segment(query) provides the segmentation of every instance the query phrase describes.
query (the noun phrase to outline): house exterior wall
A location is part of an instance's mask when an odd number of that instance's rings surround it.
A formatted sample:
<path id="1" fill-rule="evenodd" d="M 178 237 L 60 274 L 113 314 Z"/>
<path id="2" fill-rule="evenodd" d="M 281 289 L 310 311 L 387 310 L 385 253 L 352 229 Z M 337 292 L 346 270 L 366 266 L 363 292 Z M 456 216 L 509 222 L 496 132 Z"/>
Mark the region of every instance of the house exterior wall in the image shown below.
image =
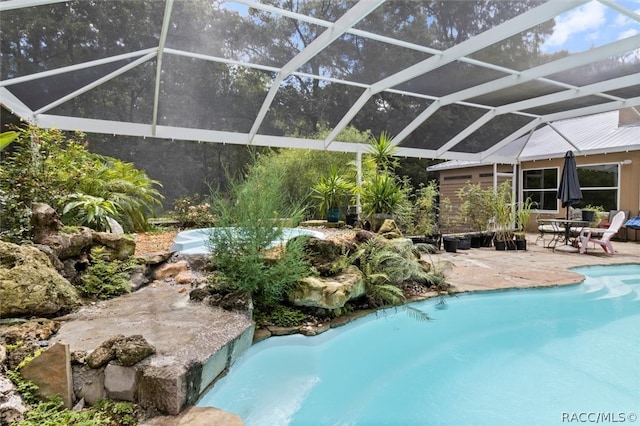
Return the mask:
<path id="1" fill-rule="evenodd" d="M 618 201 L 618 210 L 630 211 L 631 217 L 640 215 L 640 151 L 630 151 L 628 152 L 600 154 L 585 156 L 577 153 L 575 159 L 578 166 L 583 165 L 619 163 Z M 448 198 L 451 202 L 452 212 L 456 212 L 460 202 L 456 192 L 468 182 L 481 183 L 483 187 L 491 187 L 493 183 L 493 165 L 488 165 L 463 168 L 458 168 L 439 171 L 440 199 Z M 525 161 L 521 163 L 518 182 L 522 182 L 522 171 L 534 169 L 558 168 L 558 180 L 559 180 L 565 158 L 554 158 L 546 160 Z M 536 221 L 537 217 L 557 218 L 564 210 L 559 200 L 556 205 L 556 210 L 541 212 L 534 210 L 527 228 L 531 232 L 535 231 L 537 227 Z M 632 230 L 628 231 L 623 230 L 619 237 L 636 240 L 636 232 Z M 498 165 L 498 172 L 510 173 L 514 168 L 510 165 Z M 440 211 L 440 225 L 447 222 L 446 212 Z M 507 179 L 506 177 L 499 177 L 498 184 Z M 522 199 L 522 191 L 519 187 L 518 199 Z M 626 160 L 631 160 L 631 164 L 622 164 Z"/>
<path id="2" fill-rule="evenodd" d="M 577 154 L 575 157 L 577 166 L 583 165 L 619 163 L 618 206 L 619 210 L 629 211 L 632 217 L 639 215 L 640 205 L 640 151 L 631 151 L 627 152 L 601 154 L 585 156 Z M 557 158 L 548 160 L 526 161 L 521 163 L 521 170 L 546 168 L 557 167 L 561 174 L 564 158 Z M 546 212 L 540 216 L 550 218 L 558 216 L 564 209 L 558 200 L 556 211 Z M 622 231 L 621 237 L 634 240 L 637 232 L 633 231 L 628 232 Z M 535 230 L 536 226 L 535 221 L 537 216 L 537 212 L 533 213 L 528 229 Z M 622 164 L 626 160 L 631 160 L 631 164 Z"/>
<path id="3" fill-rule="evenodd" d="M 457 193 L 467 182 L 474 184 L 480 183 L 483 188 L 488 188 L 493 187 L 494 181 L 494 169 L 492 164 L 482 166 L 444 170 L 439 172 L 440 202 L 445 199 L 449 199 L 451 203 L 451 212 L 440 209 L 439 223 L 442 230 L 447 233 L 465 231 L 464 226 L 457 224 L 451 224 L 453 220 L 448 216 L 456 216 L 459 207 L 461 203 Z M 498 165 L 498 173 L 513 173 L 513 166 L 510 165 Z M 510 178 L 499 176 L 497 184 L 499 184 Z"/>

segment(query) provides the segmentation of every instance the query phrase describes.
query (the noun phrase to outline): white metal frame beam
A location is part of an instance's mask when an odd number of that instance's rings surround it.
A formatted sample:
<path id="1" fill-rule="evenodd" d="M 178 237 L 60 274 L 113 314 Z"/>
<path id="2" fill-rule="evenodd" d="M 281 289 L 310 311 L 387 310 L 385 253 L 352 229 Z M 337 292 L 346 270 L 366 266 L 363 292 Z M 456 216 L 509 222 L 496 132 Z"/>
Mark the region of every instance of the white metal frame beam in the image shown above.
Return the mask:
<path id="1" fill-rule="evenodd" d="M 261 107 L 249 133 L 249 144 L 251 144 L 261 125 L 275 97 L 281 82 L 293 72 L 310 60 L 343 34 L 350 28 L 361 20 L 378 7 L 385 0 L 361 0 L 350 9 L 331 26 L 326 30 L 281 68 L 273 82 L 269 91 Z"/>
<path id="2" fill-rule="evenodd" d="M 158 47 L 156 65 L 156 73 L 154 91 L 153 103 L 152 120 L 151 124 L 152 128 L 152 134 L 155 135 L 156 131 L 159 102 L 163 58 L 165 51 L 165 46 L 169 28 L 173 5 L 173 0 L 166 0 L 162 27 Z"/>
<path id="3" fill-rule="evenodd" d="M 370 89 L 365 91 L 325 140 L 326 147 L 344 129 L 371 97 L 375 94 L 398 85 L 471 54 L 552 18 L 566 11 L 579 6 L 590 0 L 569 0 L 560 2 L 547 2 L 516 17 L 448 49 L 440 54 L 427 59 L 386 78 L 372 85 Z M 394 142 L 396 145 L 402 141 L 395 138 Z"/>

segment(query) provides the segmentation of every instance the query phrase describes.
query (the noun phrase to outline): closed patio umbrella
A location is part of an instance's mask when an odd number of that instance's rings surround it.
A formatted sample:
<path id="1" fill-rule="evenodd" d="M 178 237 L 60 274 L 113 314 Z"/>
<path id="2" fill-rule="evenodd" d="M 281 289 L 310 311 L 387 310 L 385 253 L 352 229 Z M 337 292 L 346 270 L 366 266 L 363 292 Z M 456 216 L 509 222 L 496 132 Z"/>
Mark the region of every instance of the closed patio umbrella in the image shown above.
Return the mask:
<path id="1" fill-rule="evenodd" d="M 572 151 L 566 151 L 564 164 L 559 187 L 557 193 L 557 199 L 561 200 L 563 207 L 566 207 L 566 218 L 569 219 L 569 206 L 573 206 L 576 205 L 582 201 L 582 196 L 575 159 L 574 155 Z"/>

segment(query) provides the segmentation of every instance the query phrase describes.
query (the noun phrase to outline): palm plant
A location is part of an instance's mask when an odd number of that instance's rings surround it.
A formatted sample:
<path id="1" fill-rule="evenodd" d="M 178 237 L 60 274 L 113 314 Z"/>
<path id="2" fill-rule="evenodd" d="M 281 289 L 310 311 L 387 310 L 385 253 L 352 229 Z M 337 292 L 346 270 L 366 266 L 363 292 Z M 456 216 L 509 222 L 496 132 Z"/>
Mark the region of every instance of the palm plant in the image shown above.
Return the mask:
<path id="1" fill-rule="evenodd" d="M 446 287 L 444 273 L 435 267 L 427 271 L 416 261 L 420 255 L 411 248 L 391 245 L 388 241 L 380 237 L 369 240 L 362 244 L 350 257 L 350 262 L 357 266 L 362 273 L 368 303 L 373 307 L 379 307 L 399 304 L 405 300 L 404 295 L 400 286 L 409 282 L 421 282 L 436 286 L 440 290 Z"/>
<path id="2" fill-rule="evenodd" d="M 398 165 L 398 161 L 394 156 L 397 152 L 397 146 L 393 143 L 393 139 L 387 132 L 383 131 L 378 138 L 371 136 L 369 143 L 368 151 L 369 157 L 374 163 L 378 172 L 392 171 Z"/>
<path id="3" fill-rule="evenodd" d="M 321 214 L 328 215 L 331 210 L 338 209 L 343 204 L 348 193 L 352 190 L 352 186 L 339 171 L 338 167 L 334 163 L 331 167 L 328 174 L 322 177 L 318 183 L 312 187 L 313 197 L 320 202 L 318 206 Z"/>
<path id="4" fill-rule="evenodd" d="M 375 213 L 394 214 L 399 207 L 406 201 L 407 197 L 403 189 L 395 177 L 388 173 L 380 173 L 373 176 L 365 182 L 361 190 L 362 203 L 364 212 L 370 215 Z"/>

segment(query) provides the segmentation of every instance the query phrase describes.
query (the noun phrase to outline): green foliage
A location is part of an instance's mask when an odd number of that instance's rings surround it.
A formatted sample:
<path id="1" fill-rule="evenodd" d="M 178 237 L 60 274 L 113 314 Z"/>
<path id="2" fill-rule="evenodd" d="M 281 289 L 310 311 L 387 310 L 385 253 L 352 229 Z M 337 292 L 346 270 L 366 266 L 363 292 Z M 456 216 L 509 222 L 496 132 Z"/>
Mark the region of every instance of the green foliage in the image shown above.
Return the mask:
<path id="1" fill-rule="evenodd" d="M 436 223 L 436 199 L 439 193 L 436 181 L 431 181 L 426 186 L 422 184 L 409 204 L 410 208 L 409 221 L 405 228 L 407 233 L 415 235 L 431 235 L 437 230 Z"/>
<path id="2" fill-rule="evenodd" d="M 430 270 L 426 271 L 417 261 L 419 255 L 411 248 L 392 245 L 382 237 L 376 237 L 362 244 L 349 258 L 350 262 L 357 266 L 363 275 L 367 300 L 372 307 L 380 307 L 400 304 L 406 299 L 400 287 L 404 284 L 414 282 L 420 282 L 431 286 L 435 286 L 438 291 L 448 290 L 450 286 L 446 283 L 445 272 L 446 264 L 431 264 Z"/>
<path id="3" fill-rule="evenodd" d="M 111 401 L 99 401 L 92 409 L 77 411 L 72 411 L 64 408 L 63 400 L 59 397 L 54 397 L 46 401 L 37 403 L 31 411 L 27 412 L 26 417 L 23 421 L 19 422 L 14 426 L 65 426 L 69 425 L 78 426 L 132 426 L 137 424 L 137 419 L 135 411 L 131 403 L 121 402 L 115 403 Z"/>
<path id="4" fill-rule="evenodd" d="M 210 244 L 213 249 L 212 262 L 218 271 L 218 282 L 224 288 L 247 291 L 251 293 L 256 304 L 273 305 L 281 301 L 288 290 L 301 278 L 310 274 L 310 267 L 307 261 L 303 260 L 303 238 L 298 238 L 288 242 L 286 248 L 273 248 L 271 242 L 281 240 L 283 220 L 296 225 L 301 218 L 303 210 L 300 206 L 291 203 L 283 192 L 281 171 L 277 169 L 269 171 L 252 169 L 243 181 L 230 179 L 230 197 L 225 197 L 220 191 L 212 193 L 212 208 L 220 226 L 210 237 Z"/>
<path id="5" fill-rule="evenodd" d="M 474 231 L 485 231 L 491 228 L 491 224 L 495 216 L 497 199 L 493 188 L 489 187 L 483 189 L 480 183 L 474 184 L 468 182 L 456 192 L 460 202 L 460 206 L 458 212 L 459 218 L 459 222 L 464 222 Z"/>
<path id="6" fill-rule="evenodd" d="M 494 210 L 495 216 L 496 238 L 499 241 L 508 241 L 512 239 L 515 226 L 514 208 L 511 195 L 511 181 L 507 180 L 499 185 L 495 193 L 495 199 Z"/>
<path id="7" fill-rule="evenodd" d="M 258 307 L 259 313 L 256 314 L 258 325 L 263 325 L 270 324 L 281 327 L 294 327 L 303 323 L 306 319 L 307 315 L 300 311 L 280 304 L 270 307 Z"/>
<path id="8" fill-rule="evenodd" d="M 91 252 L 91 264 L 81 277 L 83 286 L 80 289 L 84 296 L 104 300 L 110 299 L 131 292 L 130 271 L 136 266 L 134 261 L 124 261 L 116 260 L 110 261 L 107 259 L 103 249 L 94 246 Z"/>
<path id="9" fill-rule="evenodd" d="M 347 194 L 354 189 L 353 187 L 340 172 L 337 165 L 333 164 L 329 170 L 328 174 L 322 177 L 318 183 L 312 187 L 314 198 L 319 201 L 319 209 L 321 214 L 326 214 L 330 209 L 339 208 L 345 203 Z"/>
<path id="10" fill-rule="evenodd" d="M 18 133 L 15 131 L 8 131 L 0 133 L 0 151 L 4 150 L 4 148 L 5 148 L 18 137 Z"/>
<path id="11" fill-rule="evenodd" d="M 397 147 L 393 142 L 393 138 L 386 132 L 384 131 L 380 133 L 378 138 L 371 136 L 369 141 L 368 154 L 369 154 L 367 158 L 374 163 L 377 171 L 382 172 L 392 172 L 399 164 L 398 160 L 393 156 L 397 153 Z"/>
<path id="12" fill-rule="evenodd" d="M 33 405 L 39 402 L 39 399 L 37 395 L 39 388 L 34 382 L 30 381 L 24 379 L 18 371 L 14 370 L 7 370 L 6 374 L 14 385 L 16 386 L 16 390 L 20 393 L 24 401 L 30 405 Z"/>
<path id="13" fill-rule="evenodd" d="M 538 204 L 531 199 L 532 198 L 527 198 L 526 200 L 520 203 L 518 210 L 516 214 L 517 220 L 517 226 L 520 233 L 524 232 L 529 223 L 530 218 L 533 208 Z"/>
<path id="14" fill-rule="evenodd" d="M 80 193 L 75 193 L 67 196 L 62 199 L 64 204 L 63 213 L 63 221 L 67 223 L 75 223 L 101 231 L 110 231 L 111 227 L 107 218 L 112 218 L 118 215 L 117 208 L 119 207 L 111 201 L 106 200 L 102 198 Z"/>
<path id="15" fill-rule="evenodd" d="M 213 226 L 215 219 L 212 213 L 211 206 L 208 202 L 201 203 L 198 193 L 193 195 L 179 198 L 174 201 L 172 216 L 175 219 L 179 222 L 178 226 L 182 228 L 189 227 L 203 228 Z"/>
<path id="16" fill-rule="evenodd" d="M 363 211 L 366 214 L 382 213 L 391 214 L 397 213 L 402 207 L 407 205 L 408 201 L 408 188 L 402 186 L 396 177 L 392 174 L 385 172 L 381 172 L 372 176 L 364 182 L 361 191 L 361 199 Z"/>
<path id="17" fill-rule="evenodd" d="M 88 152 L 83 133 L 66 134 L 56 129 L 45 130 L 32 126 L 23 128 L 17 128 L 18 137 L 7 154 L 3 153 L 0 165 L 0 201 L 3 207 L 0 213 L 0 231 L 2 239 L 20 243 L 28 240 L 31 207 L 34 202 L 45 202 L 60 211 L 66 210 L 67 215 L 62 215 L 66 225 L 90 224 L 104 228 L 104 218 L 111 214 L 128 232 L 147 228 L 146 218 L 155 206 L 159 206 L 162 196 L 154 187 L 159 183 L 148 178 L 145 173 L 134 168 L 132 164 Z"/>
<path id="18" fill-rule="evenodd" d="M 394 282 L 393 271 L 390 269 L 393 263 L 397 264 L 403 261 L 400 255 L 390 250 L 382 238 L 374 238 L 362 244 L 356 252 L 351 255 L 351 261 L 358 266 L 363 276 L 367 301 L 373 307 L 379 307 L 399 304 L 405 300 L 403 292 Z"/>

